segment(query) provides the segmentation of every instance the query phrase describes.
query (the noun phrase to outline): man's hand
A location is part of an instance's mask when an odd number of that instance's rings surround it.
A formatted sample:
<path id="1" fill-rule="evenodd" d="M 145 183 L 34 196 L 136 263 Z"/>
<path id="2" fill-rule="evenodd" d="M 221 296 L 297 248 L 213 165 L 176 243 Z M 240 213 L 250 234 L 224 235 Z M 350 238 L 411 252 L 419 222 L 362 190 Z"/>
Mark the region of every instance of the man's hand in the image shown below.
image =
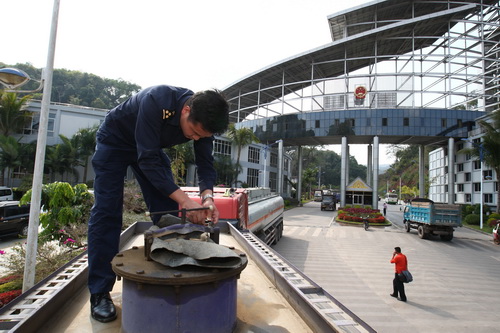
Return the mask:
<path id="1" fill-rule="evenodd" d="M 194 201 L 187 196 L 182 190 L 178 189 L 170 195 L 171 198 L 177 202 L 178 202 L 181 209 L 190 209 L 197 208 L 208 207 L 212 206 L 212 209 L 192 211 L 186 212 L 187 218 L 190 222 L 197 224 L 204 224 L 207 218 L 210 218 L 214 224 L 218 222 L 219 217 L 219 213 L 212 199 L 210 198 L 205 200 L 202 205 Z"/>
<path id="2" fill-rule="evenodd" d="M 219 217 L 219 213 L 217 208 L 214 203 L 212 198 L 209 198 L 208 200 L 207 198 L 203 204 L 204 207 L 211 207 L 210 209 L 206 211 L 207 213 L 207 218 L 212 221 L 213 225 L 214 224 L 218 223 Z"/>

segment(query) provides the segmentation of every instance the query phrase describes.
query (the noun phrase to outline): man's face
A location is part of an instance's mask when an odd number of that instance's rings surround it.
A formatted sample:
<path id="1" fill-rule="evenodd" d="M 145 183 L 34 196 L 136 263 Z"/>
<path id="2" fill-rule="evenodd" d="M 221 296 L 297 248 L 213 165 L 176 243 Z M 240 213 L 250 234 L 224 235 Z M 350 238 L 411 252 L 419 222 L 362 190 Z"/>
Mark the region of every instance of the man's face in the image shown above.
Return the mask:
<path id="1" fill-rule="evenodd" d="M 181 116 L 180 121 L 180 125 L 183 133 L 186 138 L 196 141 L 202 138 L 211 137 L 213 134 L 205 130 L 201 124 L 192 122 L 188 119 L 191 109 L 189 106 L 184 106 Z"/>

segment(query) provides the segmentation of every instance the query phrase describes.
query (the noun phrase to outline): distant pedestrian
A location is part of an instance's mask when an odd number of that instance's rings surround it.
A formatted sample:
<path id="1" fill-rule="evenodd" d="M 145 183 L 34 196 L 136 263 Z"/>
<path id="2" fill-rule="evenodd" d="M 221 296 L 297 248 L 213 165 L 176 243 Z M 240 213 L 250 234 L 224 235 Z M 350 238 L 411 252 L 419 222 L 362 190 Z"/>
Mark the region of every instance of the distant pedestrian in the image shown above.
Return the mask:
<path id="1" fill-rule="evenodd" d="M 406 302 L 407 298 L 405 292 L 403 280 L 401 280 L 400 275 L 403 271 L 407 270 L 407 257 L 401 253 L 401 247 L 395 247 L 392 258 L 390 262 L 395 264 L 395 276 L 393 282 L 393 292 L 390 296 L 394 297 L 401 301 Z"/>
<path id="2" fill-rule="evenodd" d="M 383 208 L 383 215 L 386 216 L 387 207 L 387 203 L 385 202 L 384 201 Z"/>

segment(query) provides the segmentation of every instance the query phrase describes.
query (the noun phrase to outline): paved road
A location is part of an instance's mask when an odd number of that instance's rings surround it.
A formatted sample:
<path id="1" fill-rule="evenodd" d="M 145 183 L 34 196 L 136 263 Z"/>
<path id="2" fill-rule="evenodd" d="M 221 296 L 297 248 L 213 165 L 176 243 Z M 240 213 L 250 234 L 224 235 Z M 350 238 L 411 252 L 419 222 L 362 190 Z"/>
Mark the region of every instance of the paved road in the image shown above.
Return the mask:
<path id="1" fill-rule="evenodd" d="M 500 322 L 498 318 L 498 305 L 500 301 L 500 292 L 498 285 L 500 274 L 500 246 L 494 245 L 490 236 L 460 227 L 455 233 L 455 238 L 450 242 L 441 241 L 438 237 L 428 240 L 421 240 L 414 231 L 408 233 L 400 227 L 371 228 L 367 231 L 360 227 L 344 226 L 337 225 L 333 219 L 336 212 L 320 211 L 319 203 L 313 202 L 285 212 L 285 223 L 284 236 L 274 248 L 326 290 L 380 333 L 423 332 L 457 333 L 464 332 L 500 332 Z M 400 302 L 388 295 L 392 292 L 393 265 L 389 263 L 394 246 L 399 246 L 408 257 L 410 270 L 414 277 L 414 282 L 406 285 L 407 303 Z M 398 206 L 389 206 L 388 215 L 390 219 L 402 218 Z"/>

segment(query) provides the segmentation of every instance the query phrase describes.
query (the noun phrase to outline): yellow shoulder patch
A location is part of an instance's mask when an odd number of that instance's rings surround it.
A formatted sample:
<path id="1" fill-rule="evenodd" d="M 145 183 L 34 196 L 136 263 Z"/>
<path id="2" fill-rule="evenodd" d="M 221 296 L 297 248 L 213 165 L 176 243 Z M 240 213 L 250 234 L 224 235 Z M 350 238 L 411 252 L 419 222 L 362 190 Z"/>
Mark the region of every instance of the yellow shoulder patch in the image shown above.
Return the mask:
<path id="1" fill-rule="evenodd" d="M 163 109 L 163 119 L 167 119 L 175 115 L 175 111 L 171 111 L 169 110 Z"/>

